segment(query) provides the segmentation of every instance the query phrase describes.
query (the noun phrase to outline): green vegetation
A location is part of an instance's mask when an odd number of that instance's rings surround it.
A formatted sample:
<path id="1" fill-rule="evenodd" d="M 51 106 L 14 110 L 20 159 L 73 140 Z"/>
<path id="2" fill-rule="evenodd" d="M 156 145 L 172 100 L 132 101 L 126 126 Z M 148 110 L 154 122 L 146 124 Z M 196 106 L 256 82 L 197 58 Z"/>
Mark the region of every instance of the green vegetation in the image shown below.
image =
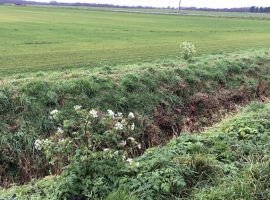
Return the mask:
<path id="1" fill-rule="evenodd" d="M 229 14 L 223 17 L 214 13 L 215 17 L 203 16 L 186 16 L 184 11 L 181 16 L 162 14 L 130 13 L 132 9 L 121 12 L 111 9 L 96 9 L 49 7 L 0 6 L 0 156 L 0 200 L 81 200 L 94 199 L 117 200 L 136 199 L 157 200 L 169 199 L 200 200 L 233 200 L 237 199 L 250 200 L 268 200 L 270 192 L 269 178 L 270 170 L 270 105 L 268 101 L 270 96 L 270 37 L 269 20 L 264 17 L 234 16 Z"/>
<path id="2" fill-rule="evenodd" d="M 256 103 L 245 108 L 239 115 L 228 119 L 202 134 L 185 134 L 161 148 L 148 149 L 145 154 L 128 164 L 116 156 L 112 156 L 106 152 L 102 152 L 90 154 L 82 160 L 78 157 L 72 160 L 70 166 L 58 177 L 49 177 L 31 184 L 0 191 L 1 199 L 14 199 L 18 200 L 31 199 L 51 199 L 80 198 L 87 197 L 96 199 L 100 198 L 113 199 L 207 199 L 241 199 L 250 200 L 256 199 L 265 200 L 269 199 L 269 172 L 270 162 L 269 158 L 270 122 L 270 104 L 260 104 Z"/>
<path id="3" fill-rule="evenodd" d="M 94 8 L 84 7 L 79 7 L 83 9 L 103 10 L 107 11 L 124 12 L 144 13 L 153 14 L 159 14 L 176 15 L 180 15 L 208 17 L 221 17 L 234 18 L 238 18 L 263 19 L 269 19 L 270 15 L 267 13 L 260 13 L 240 12 L 230 12 L 214 11 L 208 12 L 210 11 L 200 11 L 182 10 L 179 14 L 178 10 L 172 9 L 160 9 L 156 8 L 152 9 L 140 8 L 127 8 L 123 9 L 119 8 L 112 8 L 98 7 Z"/>
<path id="4" fill-rule="evenodd" d="M 0 33 L 1 37 L 0 46 L 0 69 L 1 77 L 7 74 L 17 73 L 29 71 L 51 70 L 61 70 L 74 67 L 79 67 L 91 68 L 95 66 L 112 65 L 122 63 L 128 63 L 142 61 L 150 61 L 157 58 L 174 57 L 179 54 L 179 46 L 181 42 L 189 41 L 195 44 L 198 49 L 198 53 L 215 53 L 218 51 L 227 51 L 231 52 L 248 48 L 269 47 L 270 43 L 270 21 L 261 19 L 224 18 L 193 16 L 181 16 L 159 15 L 128 13 L 87 9 L 65 8 L 31 7 L 9 6 L 0 6 Z"/>
<path id="5" fill-rule="evenodd" d="M 111 196 L 124 195 L 135 192 L 138 198 L 149 192 L 149 199 L 163 198 L 169 190 L 172 196 L 188 196 L 191 191 L 199 189 L 192 184 L 187 190 L 186 179 L 182 180 L 183 173 L 169 167 L 168 171 L 157 172 L 157 178 L 166 181 L 172 181 L 173 187 L 183 187 L 183 193 L 177 193 L 166 184 L 160 193 L 155 193 L 156 186 L 146 191 L 141 190 L 139 184 L 133 181 L 131 176 L 135 172 L 127 172 L 126 164 L 118 159 L 124 155 L 133 158 L 142 154 L 148 149 L 155 146 L 165 144 L 171 139 L 185 132 L 198 132 L 218 121 L 228 112 L 233 111 L 240 105 L 244 105 L 254 100 L 267 100 L 270 94 L 270 66 L 269 51 L 245 52 L 239 55 L 218 56 L 197 58 L 189 63 L 179 64 L 179 60 L 169 60 L 157 63 L 145 64 L 131 68 L 135 71 L 126 74 L 125 70 L 132 66 L 99 69 L 99 73 L 82 70 L 48 73 L 31 73 L 20 76 L 7 76 L 0 88 L 0 128 L 1 132 L 0 143 L 1 185 L 6 187 L 13 183 L 21 184 L 26 183 L 35 178 L 41 178 L 50 174 L 62 174 L 58 177 L 45 179 L 30 187 L 34 194 L 33 198 L 44 193 L 53 195 L 48 199 L 56 199 L 84 194 L 90 198 L 104 198 L 112 192 Z M 101 120 L 96 128 L 85 126 L 86 116 L 78 118 L 74 109 L 74 105 L 81 105 L 86 114 L 92 109 L 96 109 L 103 116 L 107 109 L 122 112 L 126 117 L 129 112 L 134 112 L 136 116 L 135 124 L 136 130 L 135 134 L 127 133 L 115 138 L 111 131 L 116 121 L 108 122 Z M 43 152 L 34 147 L 37 140 L 42 141 L 50 138 L 54 142 L 61 141 L 61 145 L 56 144 L 47 149 L 56 150 Z M 117 145 L 129 137 L 136 139 L 136 147 L 122 149 Z M 111 161 L 111 154 L 105 154 L 103 149 L 109 148 L 120 152 L 116 160 Z M 29 194 L 29 185 L 9 190 L 24 195 Z M 89 143 L 84 143 L 85 137 L 93 139 L 97 142 L 94 146 L 95 151 L 88 149 Z M 53 184 L 59 178 L 57 192 L 51 192 L 48 186 Z M 192 177 L 197 180 L 192 164 L 188 166 Z M 124 181 L 134 184 L 127 188 L 119 187 Z M 56 109 L 60 112 L 56 119 L 50 113 Z M 86 184 L 82 177 L 86 177 L 88 173 L 93 174 Z M 168 179 L 158 176 L 169 172 Z M 74 138 L 74 132 L 86 134 Z M 114 171 L 114 166 L 124 170 L 123 175 L 121 171 Z M 87 166 L 88 162 L 93 163 L 97 162 L 97 166 Z M 86 164 L 81 164 L 81 157 L 86 158 Z M 112 177 L 110 184 L 103 177 Z M 171 180 L 170 173 L 174 174 L 177 179 Z M 246 131 L 254 132 L 254 129 L 246 130 L 244 125 L 244 136 Z M 62 129 L 66 135 L 57 134 Z M 140 150 L 132 150 L 140 145 Z M 145 167 L 150 166 L 146 161 Z M 158 182 L 155 178 L 152 183 Z M 41 184 L 39 188 L 34 185 Z M 151 195 L 161 195 L 156 197 Z M 142 170 L 151 170 L 146 168 Z"/>

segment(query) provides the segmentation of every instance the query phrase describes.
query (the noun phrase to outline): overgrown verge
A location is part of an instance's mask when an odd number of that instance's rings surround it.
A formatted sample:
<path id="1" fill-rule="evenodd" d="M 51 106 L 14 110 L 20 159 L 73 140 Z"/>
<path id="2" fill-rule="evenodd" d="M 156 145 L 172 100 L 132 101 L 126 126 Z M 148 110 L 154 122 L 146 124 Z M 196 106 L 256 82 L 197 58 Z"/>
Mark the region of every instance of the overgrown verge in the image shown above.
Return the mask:
<path id="1" fill-rule="evenodd" d="M 117 155 L 114 150 L 108 151 L 98 151 L 83 158 L 75 157 L 61 175 L 57 177 L 49 177 L 25 186 L 15 187 L 8 190 L 0 190 L 0 199 L 13 199 L 17 200 L 32 199 L 117 199 L 121 200 L 129 199 L 227 199 L 266 200 L 270 198 L 269 193 L 270 187 L 269 183 L 270 155 L 269 143 L 270 137 L 270 104 L 263 104 L 253 103 L 236 116 L 228 119 L 202 134 L 185 134 L 161 148 L 150 148 L 140 157 L 128 163 Z"/>
<path id="2" fill-rule="evenodd" d="M 131 73 L 115 79 L 110 75 L 97 77 L 92 76 L 69 80 L 62 80 L 53 82 L 39 81 L 33 81 L 18 87 L 1 87 L 0 92 L 0 145 L 0 182 L 2 186 L 7 186 L 11 183 L 24 183 L 34 178 L 39 178 L 52 173 L 58 173 L 58 168 L 47 162 L 44 156 L 34 148 L 34 141 L 50 137 L 58 127 L 57 123 L 50 119 L 50 112 L 55 109 L 61 110 L 62 118 L 66 118 L 72 114 L 74 105 L 82 105 L 83 108 L 90 109 L 94 108 L 101 111 L 110 109 L 126 113 L 133 111 L 140 117 L 141 135 L 139 139 L 143 150 L 154 146 L 165 143 L 182 132 L 190 132 L 199 131 L 203 128 L 219 120 L 222 113 L 233 110 L 235 106 L 247 103 L 255 99 L 265 100 L 270 95 L 270 62 L 268 52 L 258 57 L 253 57 L 231 60 L 220 60 L 213 65 L 203 64 L 191 64 L 186 67 L 168 64 L 166 69 L 160 69 L 150 68 L 142 73 Z"/>

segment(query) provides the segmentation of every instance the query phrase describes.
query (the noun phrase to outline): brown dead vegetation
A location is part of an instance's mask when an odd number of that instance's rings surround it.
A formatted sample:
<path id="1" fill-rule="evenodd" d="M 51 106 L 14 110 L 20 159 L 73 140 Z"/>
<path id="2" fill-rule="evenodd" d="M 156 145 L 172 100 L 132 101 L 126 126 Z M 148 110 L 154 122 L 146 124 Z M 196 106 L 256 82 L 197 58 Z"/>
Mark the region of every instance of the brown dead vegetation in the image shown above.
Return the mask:
<path id="1" fill-rule="evenodd" d="M 153 116 L 154 120 L 152 124 L 148 126 L 145 131 L 143 140 L 146 148 L 159 144 L 165 143 L 173 137 L 178 137 L 181 132 L 191 133 L 204 131 L 205 127 L 210 126 L 219 121 L 229 113 L 235 112 L 239 106 L 243 106 L 255 100 L 264 102 L 268 100 L 270 89 L 270 82 L 260 82 L 254 91 L 244 86 L 238 89 L 232 90 L 220 90 L 216 93 L 211 95 L 206 93 L 199 92 L 192 96 L 186 106 L 180 106 L 173 108 L 169 105 L 162 103 L 154 109 Z M 181 90 L 173 89 L 176 93 L 181 91 L 181 95 L 183 95 L 182 89 L 186 87 L 181 83 Z"/>

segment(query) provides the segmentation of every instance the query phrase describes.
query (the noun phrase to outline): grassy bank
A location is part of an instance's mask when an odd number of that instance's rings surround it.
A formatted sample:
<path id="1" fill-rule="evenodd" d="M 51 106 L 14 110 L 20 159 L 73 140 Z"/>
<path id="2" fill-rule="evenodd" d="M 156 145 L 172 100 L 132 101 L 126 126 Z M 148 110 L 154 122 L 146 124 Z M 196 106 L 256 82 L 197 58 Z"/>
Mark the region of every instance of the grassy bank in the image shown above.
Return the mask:
<path id="1" fill-rule="evenodd" d="M 79 162 L 71 163 L 69 167 L 65 169 L 61 176 L 57 177 L 48 177 L 39 181 L 33 181 L 32 184 L 13 188 L 6 190 L 0 190 L 0 199 L 14 199 L 18 200 L 31 199 L 107 199 L 174 199 L 243 199 L 247 200 L 256 199 L 269 199 L 269 170 L 270 162 L 269 158 L 270 120 L 269 116 L 270 110 L 270 104 L 262 104 L 254 103 L 247 107 L 234 117 L 229 117 L 225 120 L 202 134 L 183 134 L 180 138 L 173 140 L 168 144 L 161 148 L 152 148 L 147 150 L 143 155 L 136 159 L 130 164 L 126 163 L 113 157 L 105 157 L 103 161 L 107 161 L 115 164 L 115 158 L 117 161 L 118 165 L 104 165 L 104 162 L 88 162 L 87 159 Z M 91 160 L 91 156 L 87 157 Z"/>
<path id="2" fill-rule="evenodd" d="M 50 119 L 50 112 L 56 109 L 60 111 L 62 120 L 74 115 L 74 105 L 80 105 L 86 110 L 94 109 L 104 112 L 109 109 L 127 114 L 132 111 L 140 117 L 139 125 L 144 128 L 140 130 L 141 138 L 137 138 L 142 144 L 142 150 L 165 143 L 182 132 L 195 132 L 203 130 L 203 128 L 219 121 L 227 112 L 235 110 L 237 105 L 243 105 L 254 100 L 265 101 L 269 96 L 269 62 L 269 52 L 263 50 L 258 54 L 248 54 L 226 57 L 219 56 L 214 61 L 199 60 L 185 66 L 176 61 L 160 63 L 150 67 L 146 64 L 136 68 L 133 72 L 120 74 L 117 69 L 106 68 L 99 74 L 77 74 L 69 73 L 65 78 L 61 72 L 51 75 L 42 72 L 40 79 L 34 74 L 32 79 L 22 78 L 18 82 L 14 81 L 3 83 L 0 90 L 0 113 L 1 120 L 0 124 L 1 184 L 6 187 L 11 183 L 24 183 L 29 181 L 33 178 L 45 177 L 49 172 L 56 173 L 60 169 L 46 162 L 44 155 L 34 149 L 34 142 L 38 139 L 43 139 L 52 136 L 60 124 Z"/>

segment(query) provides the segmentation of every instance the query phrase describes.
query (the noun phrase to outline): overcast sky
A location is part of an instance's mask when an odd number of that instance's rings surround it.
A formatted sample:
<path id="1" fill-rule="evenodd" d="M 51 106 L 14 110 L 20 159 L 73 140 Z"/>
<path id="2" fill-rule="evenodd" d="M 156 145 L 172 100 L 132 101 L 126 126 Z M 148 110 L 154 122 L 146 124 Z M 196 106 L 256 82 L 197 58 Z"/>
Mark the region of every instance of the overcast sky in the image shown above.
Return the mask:
<path id="1" fill-rule="evenodd" d="M 182 6 L 206 7 L 217 8 L 221 8 L 242 7 L 247 7 L 255 5 L 256 6 L 260 6 L 269 7 L 270 5 L 270 0 L 182 0 Z M 98 3 L 110 4 L 121 5 L 135 6 L 139 5 L 143 6 L 164 7 L 170 6 L 173 7 L 177 7 L 179 1 L 177 0 L 56 0 L 59 2 L 77 2 Z M 48 2 L 51 0 L 35 0 L 38 1 Z"/>

